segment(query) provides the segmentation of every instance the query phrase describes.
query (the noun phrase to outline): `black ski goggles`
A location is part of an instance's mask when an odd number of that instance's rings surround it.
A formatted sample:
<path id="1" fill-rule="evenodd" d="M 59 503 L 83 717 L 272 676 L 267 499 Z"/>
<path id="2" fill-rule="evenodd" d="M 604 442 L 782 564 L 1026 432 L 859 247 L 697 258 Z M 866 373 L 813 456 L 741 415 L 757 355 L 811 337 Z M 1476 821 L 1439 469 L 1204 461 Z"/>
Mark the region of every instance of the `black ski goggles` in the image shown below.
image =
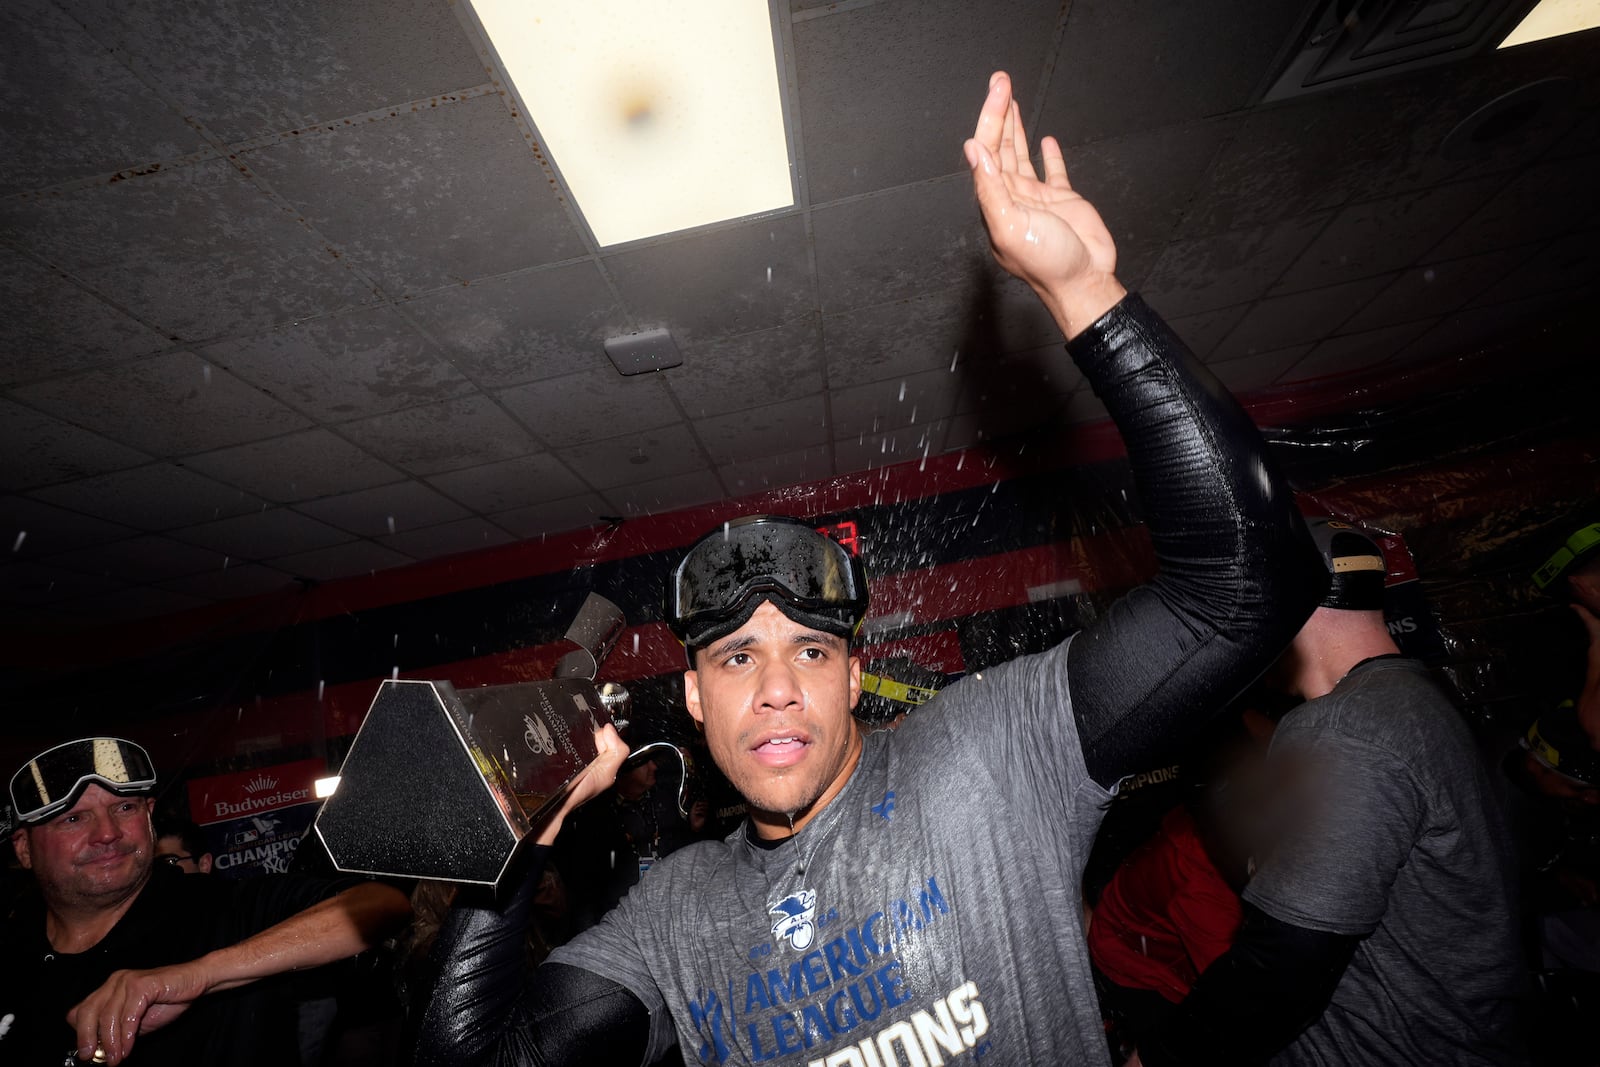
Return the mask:
<path id="1" fill-rule="evenodd" d="M 775 516 L 747 516 L 729 522 L 698 540 L 674 571 L 668 591 L 666 613 L 670 630 L 691 650 L 705 646 L 744 625 L 762 599 L 769 599 L 791 619 L 849 640 L 860 627 L 868 605 L 868 592 L 864 566 L 844 546 L 800 520 Z"/>
<path id="2" fill-rule="evenodd" d="M 118 795 L 144 794 L 153 790 L 156 784 L 156 774 L 148 753 L 138 744 L 117 738 L 95 737 L 68 742 L 41 753 L 22 766 L 11 779 L 9 788 L 14 824 L 42 822 L 73 804 L 88 784 L 96 784 Z"/>

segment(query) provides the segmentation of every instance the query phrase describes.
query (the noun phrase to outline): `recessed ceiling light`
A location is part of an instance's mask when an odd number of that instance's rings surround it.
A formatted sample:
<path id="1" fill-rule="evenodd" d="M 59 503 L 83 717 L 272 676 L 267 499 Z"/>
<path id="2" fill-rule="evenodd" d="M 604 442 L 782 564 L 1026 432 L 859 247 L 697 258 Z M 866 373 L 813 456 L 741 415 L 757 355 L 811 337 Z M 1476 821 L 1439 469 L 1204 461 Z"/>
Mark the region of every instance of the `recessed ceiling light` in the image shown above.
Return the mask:
<path id="1" fill-rule="evenodd" d="M 785 131 L 773 18 L 767 0 L 697 0 L 675 3 L 647 0 L 472 0 L 472 8 L 554 163 L 599 244 L 604 246 L 785 208 L 794 204 L 792 170 Z"/>
<path id="2" fill-rule="evenodd" d="M 1497 47 L 1505 48 L 1600 27 L 1600 0 L 1541 0 Z"/>

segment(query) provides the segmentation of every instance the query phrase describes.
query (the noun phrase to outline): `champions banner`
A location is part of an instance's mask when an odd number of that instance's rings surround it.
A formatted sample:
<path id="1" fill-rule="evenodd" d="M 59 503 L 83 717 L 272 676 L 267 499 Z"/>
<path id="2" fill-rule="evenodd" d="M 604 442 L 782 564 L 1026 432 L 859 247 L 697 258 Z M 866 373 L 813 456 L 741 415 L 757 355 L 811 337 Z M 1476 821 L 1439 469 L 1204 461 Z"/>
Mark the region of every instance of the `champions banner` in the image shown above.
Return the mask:
<path id="1" fill-rule="evenodd" d="M 286 872 L 298 845 L 318 810 L 312 783 L 327 773 L 322 760 L 310 759 L 237 773 L 194 779 L 189 782 L 189 807 L 193 820 L 202 827 L 214 859 L 214 873 L 233 878 Z"/>

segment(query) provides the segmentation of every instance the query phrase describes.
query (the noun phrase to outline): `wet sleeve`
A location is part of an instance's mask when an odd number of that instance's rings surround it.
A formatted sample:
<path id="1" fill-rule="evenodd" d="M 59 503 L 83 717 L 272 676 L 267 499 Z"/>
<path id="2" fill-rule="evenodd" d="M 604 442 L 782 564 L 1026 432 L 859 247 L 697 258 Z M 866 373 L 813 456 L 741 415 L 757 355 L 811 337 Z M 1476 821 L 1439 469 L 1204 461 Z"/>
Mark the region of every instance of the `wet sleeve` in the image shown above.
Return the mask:
<path id="1" fill-rule="evenodd" d="M 534 847 L 530 870 L 503 907 L 459 904 L 451 909 L 429 956 L 425 983 L 430 993 L 412 1025 L 413 1063 L 420 1066 L 479 1064 L 510 1065 L 642 1064 L 650 1035 L 650 1017 L 644 1005 L 623 986 L 581 968 L 552 963 L 530 970 L 524 941 L 547 848 Z"/>
<path id="2" fill-rule="evenodd" d="M 1175 1067 L 1186 1064 L 1264 1064 L 1322 1014 L 1360 941 L 1357 937 L 1291 926 L 1246 904 L 1244 919 L 1234 945 L 1205 971 L 1164 1027 L 1140 1037 L 1139 1056 L 1146 1067 Z"/>
<path id="3" fill-rule="evenodd" d="M 1158 563 L 1156 578 L 1119 599 L 1096 623 L 1075 637 L 1068 650 L 1070 696 L 1087 768 L 1095 781 L 1105 786 L 1158 761 L 1259 675 L 1288 643 L 1326 589 L 1327 577 L 1287 486 L 1270 461 L 1258 431 L 1240 405 L 1138 296 L 1131 294 L 1068 345 L 1073 357 L 1121 431 Z"/>

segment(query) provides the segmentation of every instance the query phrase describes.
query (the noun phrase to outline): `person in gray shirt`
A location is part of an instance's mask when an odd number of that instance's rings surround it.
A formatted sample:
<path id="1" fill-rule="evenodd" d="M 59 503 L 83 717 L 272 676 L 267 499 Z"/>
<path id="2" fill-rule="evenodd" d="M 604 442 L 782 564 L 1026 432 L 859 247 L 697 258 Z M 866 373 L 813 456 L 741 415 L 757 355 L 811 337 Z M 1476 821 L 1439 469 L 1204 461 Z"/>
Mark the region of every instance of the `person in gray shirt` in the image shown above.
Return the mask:
<path id="1" fill-rule="evenodd" d="M 718 766 L 747 801 L 749 821 L 722 841 L 696 843 L 666 858 L 603 920 L 528 974 L 519 954 L 528 883 L 502 908 L 457 906 L 435 942 L 433 994 L 419 1018 L 418 1063 L 648 1063 L 676 1048 L 687 1061 L 881 1067 L 984 1061 L 999 1064 L 1105 1064 L 1109 1058 L 1085 946 L 1080 888 L 1083 866 L 1111 791 L 1250 682 L 1283 648 L 1320 595 L 1327 579 L 1250 419 L 1153 313 L 1115 280 L 1115 247 L 1096 210 L 1070 187 L 1058 143 L 1043 140 L 1044 179 L 1037 177 L 1006 75 L 995 74 L 966 156 L 997 260 L 1033 287 L 1067 336 L 1069 350 L 1124 435 L 1160 570 L 1152 582 L 1121 598 L 1091 627 L 1054 649 L 971 675 L 943 691 L 896 731 L 865 735 L 850 715 L 861 690 L 861 665 L 852 644 L 869 605 L 861 561 L 803 521 L 764 515 L 732 520 L 694 544 L 668 585 L 667 621 L 686 646 L 685 700 Z"/>
<path id="2" fill-rule="evenodd" d="M 1308 700 L 1280 721 L 1267 760 L 1279 815 L 1244 893 L 1245 919 L 1234 945 L 1203 974 L 1164 1030 L 1140 1043 L 1139 1060 L 1148 1067 L 1197 1063 L 1505 1065 L 1528 1062 L 1517 1024 L 1526 980 L 1517 930 L 1514 859 L 1493 780 L 1464 721 L 1421 663 L 1401 656 L 1382 614 L 1385 563 L 1380 547 L 1353 526 L 1329 518 L 1308 522 L 1331 573 L 1331 588 L 1272 675 Z"/>

